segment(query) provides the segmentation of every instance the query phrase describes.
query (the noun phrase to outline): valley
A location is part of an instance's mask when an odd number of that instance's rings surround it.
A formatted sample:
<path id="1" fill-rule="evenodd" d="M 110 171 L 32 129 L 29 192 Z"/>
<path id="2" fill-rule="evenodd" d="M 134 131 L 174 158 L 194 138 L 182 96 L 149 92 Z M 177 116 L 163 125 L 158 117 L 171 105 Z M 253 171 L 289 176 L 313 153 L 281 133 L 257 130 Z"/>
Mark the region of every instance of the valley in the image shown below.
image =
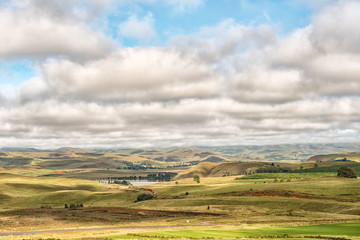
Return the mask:
<path id="1" fill-rule="evenodd" d="M 116 150 L 104 152 L 68 148 L 55 152 L 3 152 L 0 171 L 0 239 L 67 239 L 96 240 L 119 239 L 157 239 L 161 238 L 202 239 L 206 238 L 225 239 L 243 238 L 248 239 L 284 238 L 289 239 L 324 239 L 360 239 L 360 234 L 357 230 L 360 226 L 360 179 L 337 177 L 337 169 L 342 166 L 350 166 L 360 173 L 360 163 L 351 157 L 357 154 L 352 152 L 333 154 L 329 157 L 319 156 L 311 156 L 308 161 L 246 161 L 242 159 L 232 163 L 226 154 L 197 151 L 186 149 L 170 150 L 151 150 L 156 157 L 144 154 L 144 150 L 122 150 L 121 154 Z M 132 186 L 121 182 L 128 179 L 146 179 L 150 177 L 169 176 L 168 181 L 145 186 Z M 205 162 L 209 159 L 227 159 L 220 162 Z M 170 157 L 179 161 L 166 161 Z M 345 157 L 347 161 L 336 161 Z M 340 231 L 331 231 L 334 227 Z M 193 180 L 198 176 L 198 182 Z"/>

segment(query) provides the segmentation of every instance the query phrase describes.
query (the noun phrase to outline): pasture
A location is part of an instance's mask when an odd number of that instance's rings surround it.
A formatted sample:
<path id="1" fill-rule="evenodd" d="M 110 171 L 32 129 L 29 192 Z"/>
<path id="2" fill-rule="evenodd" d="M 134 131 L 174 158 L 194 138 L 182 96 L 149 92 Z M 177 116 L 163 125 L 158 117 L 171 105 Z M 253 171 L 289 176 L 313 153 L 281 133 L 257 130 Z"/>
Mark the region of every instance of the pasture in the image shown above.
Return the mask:
<path id="1" fill-rule="evenodd" d="M 102 239 L 143 238 L 147 239 L 156 238 L 188 237 L 228 238 L 261 238 L 287 235 L 293 237 L 323 235 L 326 231 L 332 236 L 353 239 L 358 238 L 356 230 L 360 221 L 360 180 L 334 177 L 304 178 L 293 179 L 289 182 L 276 182 L 272 179 L 243 179 L 236 176 L 201 178 L 199 184 L 190 178 L 150 185 L 145 188 L 130 186 L 124 186 L 114 189 L 110 189 L 94 181 L 87 180 L 21 176 L 12 174 L 0 174 L 1 203 L 0 222 L 2 233 L 27 231 L 100 227 L 169 226 L 169 229 L 125 229 L 121 231 L 100 230 L 93 232 L 82 231 L 75 233 L 39 234 L 34 239 L 56 237 L 60 239 Z M 154 194 L 154 199 L 145 201 L 136 202 L 136 197 L 140 194 L 151 190 Z M 64 208 L 64 203 L 81 202 L 85 208 L 71 210 Z M 325 230 L 325 226 L 342 230 L 338 233 Z M 355 229 L 343 235 L 344 226 Z M 10 239 L 33 239 L 13 236 Z M 184 226 L 184 228 L 172 227 L 173 225 Z M 350 225 L 327 225 L 345 223 Z M 196 225 L 196 227 L 186 227 L 186 225 Z"/>

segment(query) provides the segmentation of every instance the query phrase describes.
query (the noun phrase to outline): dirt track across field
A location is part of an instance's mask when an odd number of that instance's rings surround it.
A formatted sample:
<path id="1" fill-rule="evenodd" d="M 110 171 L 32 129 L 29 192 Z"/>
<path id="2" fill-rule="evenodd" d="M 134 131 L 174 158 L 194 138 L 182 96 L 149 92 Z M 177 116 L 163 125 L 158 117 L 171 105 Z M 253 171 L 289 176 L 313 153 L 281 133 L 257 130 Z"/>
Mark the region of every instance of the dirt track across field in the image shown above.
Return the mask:
<path id="1" fill-rule="evenodd" d="M 14 232 L 0 233 L 0 237 L 7 236 L 13 236 L 32 235 L 43 234 L 60 233 L 73 232 L 94 231 L 115 230 L 136 229 L 156 229 L 161 228 L 159 229 L 168 228 L 172 228 L 191 227 L 212 226 L 218 226 L 215 224 L 203 223 L 205 224 L 193 225 L 176 225 L 148 226 L 142 226 L 122 227 L 113 227 L 93 228 L 84 228 L 70 229 L 50 230 L 37 231 L 19 232 Z"/>

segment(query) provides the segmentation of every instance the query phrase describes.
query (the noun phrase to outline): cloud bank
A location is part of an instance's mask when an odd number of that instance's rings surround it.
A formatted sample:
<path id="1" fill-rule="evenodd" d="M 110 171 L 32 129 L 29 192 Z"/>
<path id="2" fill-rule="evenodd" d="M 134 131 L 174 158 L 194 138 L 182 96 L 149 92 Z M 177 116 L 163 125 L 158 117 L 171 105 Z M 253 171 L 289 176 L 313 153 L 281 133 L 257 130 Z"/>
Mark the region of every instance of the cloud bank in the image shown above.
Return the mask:
<path id="1" fill-rule="evenodd" d="M 267 25 L 244 26 L 231 19 L 226 19 L 213 26 L 204 27 L 192 34 L 174 36 L 165 47 L 114 47 L 113 40 L 93 28 L 86 14 L 77 13 L 75 4 L 67 7 L 72 10 L 68 15 L 57 6 L 48 6 L 55 14 L 41 14 L 35 18 L 36 7 L 31 11 L 20 6 L 18 10 L 4 8 L 0 10 L 0 30 L 7 33 L 1 38 L 9 44 L 0 46 L 0 56 L 5 59 L 9 58 L 42 57 L 37 63 L 39 75 L 23 83 L 14 98 L 0 90 L 0 138 L 6 146 L 32 146 L 43 147 L 59 145 L 96 146 L 159 146 L 261 144 L 315 142 L 358 141 L 360 126 L 360 29 L 357 25 L 360 20 L 360 5 L 358 1 L 347 0 L 330 2 L 317 7 L 311 23 L 286 35 L 279 35 L 276 28 Z M 119 25 L 119 33 L 126 37 L 149 41 L 156 37 L 152 15 L 141 18 L 134 15 Z M 175 1 L 183 12 L 185 8 L 197 6 L 203 2 Z M 67 18 L 60 22 L 56 16 L 65 14 Z"/>

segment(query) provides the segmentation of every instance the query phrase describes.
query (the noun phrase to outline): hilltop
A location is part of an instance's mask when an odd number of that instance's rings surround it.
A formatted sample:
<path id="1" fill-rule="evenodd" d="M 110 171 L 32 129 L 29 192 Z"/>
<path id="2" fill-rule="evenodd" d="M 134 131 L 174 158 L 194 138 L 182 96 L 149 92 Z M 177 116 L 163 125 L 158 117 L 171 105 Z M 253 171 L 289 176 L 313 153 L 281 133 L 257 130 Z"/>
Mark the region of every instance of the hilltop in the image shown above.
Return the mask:
<path id="1" fill-rule="evenodd" d="M 360 152 L 339 152 L 341 153 L 337 153 L 322 155 L 316 155 L 309 158 L 309 161 L 322 162 L 345 162 L 347 161 L 360 162 Z"/>
<path id="2" fill-rule="evenodd" d="M 308 160 L 313 161 L 319 159 L 332 159 L 343 158 L 347 156 L 354 161 L 359 161 L 359 154 L 360 144 L 352 144 L 295 144 L 252 146 L 230 146 L 208 147 L 194 147 L 131 149 L 86 149 L 69 147 L 65 147 L 53 150 L 41 150 L 33 148 L 3 148 L 0 152 L 0 166 L 36 166 L 49 169 L 55 169 L 64 168 L 68 169 L 87 168 L 127 168 L 135 165 L 139 168 L 147 167 L 151 166 L 155 167 L 176 166 L 190 166 L 205 162 L 220 163 L 233 162 L 304 162 Z M 342 154 L 333 155 L 334 152 L 342 152 Z"/>

